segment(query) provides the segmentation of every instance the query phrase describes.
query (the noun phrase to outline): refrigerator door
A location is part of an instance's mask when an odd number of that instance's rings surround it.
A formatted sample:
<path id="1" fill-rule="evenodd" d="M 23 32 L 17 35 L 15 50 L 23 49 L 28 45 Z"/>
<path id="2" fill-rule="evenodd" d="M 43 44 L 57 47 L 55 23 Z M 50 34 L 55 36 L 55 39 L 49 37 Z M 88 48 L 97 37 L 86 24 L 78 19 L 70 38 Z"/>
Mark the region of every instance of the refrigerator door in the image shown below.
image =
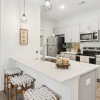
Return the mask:
<path id="1" fill-rule="evenodd" d="M 57 45 L 58 41 L 57 43 L 57 37 L 54 37 L 52 36 L 48 38 L 47 42 L 51 45 Z"/>
<path id="2" fill-rule="evenodd" d="M 57 55 L 57 46 L 47 46 L 47 52 L 48 50 L 47 55 L 49 56 L 56 57 Z"/>

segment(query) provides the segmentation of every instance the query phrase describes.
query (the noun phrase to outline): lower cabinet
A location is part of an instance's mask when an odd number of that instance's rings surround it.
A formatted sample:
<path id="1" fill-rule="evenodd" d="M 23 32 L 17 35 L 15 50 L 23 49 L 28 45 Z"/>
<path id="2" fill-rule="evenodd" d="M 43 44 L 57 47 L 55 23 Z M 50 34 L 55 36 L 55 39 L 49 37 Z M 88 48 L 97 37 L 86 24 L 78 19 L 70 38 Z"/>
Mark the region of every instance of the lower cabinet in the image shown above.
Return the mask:
<path id="1" fill-rule="evenodd" d="M 80 56 L 80 62 L 90 63 L 89 62 L 89 56 Z"/>
<path id="2" fill-rule="evenodd" d="M 100 81 L 100 68 L 98 69 L 97 70 L 97 79 L 99 79 Z M 96 57 L 96 64 L 99 65 L 100 65 L 100 57 Z"/>
<path id="3" fill-rule="evenodd" d="M 92 71 L 88 73 L 81 76 L 79 80 L 79 100 L 96 100 L 96 71 Z"/>

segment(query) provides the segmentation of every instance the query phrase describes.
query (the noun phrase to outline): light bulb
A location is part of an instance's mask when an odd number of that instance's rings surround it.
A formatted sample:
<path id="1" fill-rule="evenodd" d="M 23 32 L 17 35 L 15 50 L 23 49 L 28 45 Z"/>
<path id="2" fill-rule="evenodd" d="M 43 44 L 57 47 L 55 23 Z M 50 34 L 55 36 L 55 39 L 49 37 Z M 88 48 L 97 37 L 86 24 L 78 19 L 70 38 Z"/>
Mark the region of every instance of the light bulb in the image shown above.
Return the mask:
<path id="1" fill-rule="evenodd" d="M 50 6 L 51 5 L 50 1 L 45 1 L 45 5 L 48 6 Z"/>
<path id="2" fill-rule="evenodd" d="M 24 13 L 21 20 L 23 24 L 24 23 L 27 23 L 27 19 Z"/>
<path id="3" fill-rule="evenodd" d="M 48 12 L 51 11 L 52 7 L 52 5 L 50 1 L 51 0 L 45 0 L 43 7 L 44 11 Z"/>

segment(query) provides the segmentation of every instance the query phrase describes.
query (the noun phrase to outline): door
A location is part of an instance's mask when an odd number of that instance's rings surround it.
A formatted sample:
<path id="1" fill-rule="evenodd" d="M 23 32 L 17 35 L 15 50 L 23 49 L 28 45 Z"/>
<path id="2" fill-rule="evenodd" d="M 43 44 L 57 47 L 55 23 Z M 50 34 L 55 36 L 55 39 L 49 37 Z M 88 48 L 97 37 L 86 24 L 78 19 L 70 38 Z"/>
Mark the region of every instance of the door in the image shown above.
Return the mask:
<path id="1" fill-rule="evenodd" d="M 57 54 L 61 54 L 59 53 L 63 51 L 64 38 L 65 37 L 58 37 L 57 42 L 58 42 L 57 45 L 58 43 L 57 48 Z"/>
<path id="2" fill-rule="evenodd" d="M 72 41 L 71 34 L 71 26 L 67 26 L 66 28 L 65 26 L 65 42 L 71 42 Z"/>

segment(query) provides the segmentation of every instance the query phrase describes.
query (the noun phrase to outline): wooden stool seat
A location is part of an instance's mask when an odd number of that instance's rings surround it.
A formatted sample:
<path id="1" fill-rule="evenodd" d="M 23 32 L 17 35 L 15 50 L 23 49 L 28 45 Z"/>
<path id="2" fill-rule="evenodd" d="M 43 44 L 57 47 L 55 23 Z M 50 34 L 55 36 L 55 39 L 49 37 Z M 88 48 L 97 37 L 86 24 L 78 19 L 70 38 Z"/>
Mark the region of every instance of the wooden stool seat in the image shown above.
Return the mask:
<path id="1" fill-rule="evenodd" d="M 24 100 L 60 100 L 60 96 L 59 96 L 50 89 L 44 85 L 43 85 L 39 87 L 34 89 L 28 89 L 27 91 L 23 92 L 24 98 Z"/>
<path id="2" fill-rule="evenodd" d="M 9 88 L 10 84 L 10 78 L 13 77 L 17 76 L 22 75 L 23 71 L 21 69 L 17 68 L 12 68 L 4 70 L 4 93 L 7 93 L 8 97 L 8 100 L 9 100 L 9 90 L 10 86 Z"/>
<path id="3" fill-rule="evenodd" d="M 5 70 L 5 74 L 9 75 L 13 75 L 22 73 L 22 70 L 18 68 L 10 68 L 12 69 L 7 69 Z"/>
<path id="4" fill-rule="evenodd" d="M 27 89 L 32 88 L 33 90 L 34 86 L 34 83 L 35 79 L 30 76 L 26 74 L 24 75 L 13 77 L 10 79 L 10 92 L 9 99 L 12 100 L 12 96 L 14 96 L 15 99 L 13 100 L 17 100 L 17 95 L 21 93 L 23 92 L 21 91 L 26 91 Z M 12 87 L 14 87 L 14 93 L 12 93 Z M 20 90 L 19 88 L 20 86 Z"/>

